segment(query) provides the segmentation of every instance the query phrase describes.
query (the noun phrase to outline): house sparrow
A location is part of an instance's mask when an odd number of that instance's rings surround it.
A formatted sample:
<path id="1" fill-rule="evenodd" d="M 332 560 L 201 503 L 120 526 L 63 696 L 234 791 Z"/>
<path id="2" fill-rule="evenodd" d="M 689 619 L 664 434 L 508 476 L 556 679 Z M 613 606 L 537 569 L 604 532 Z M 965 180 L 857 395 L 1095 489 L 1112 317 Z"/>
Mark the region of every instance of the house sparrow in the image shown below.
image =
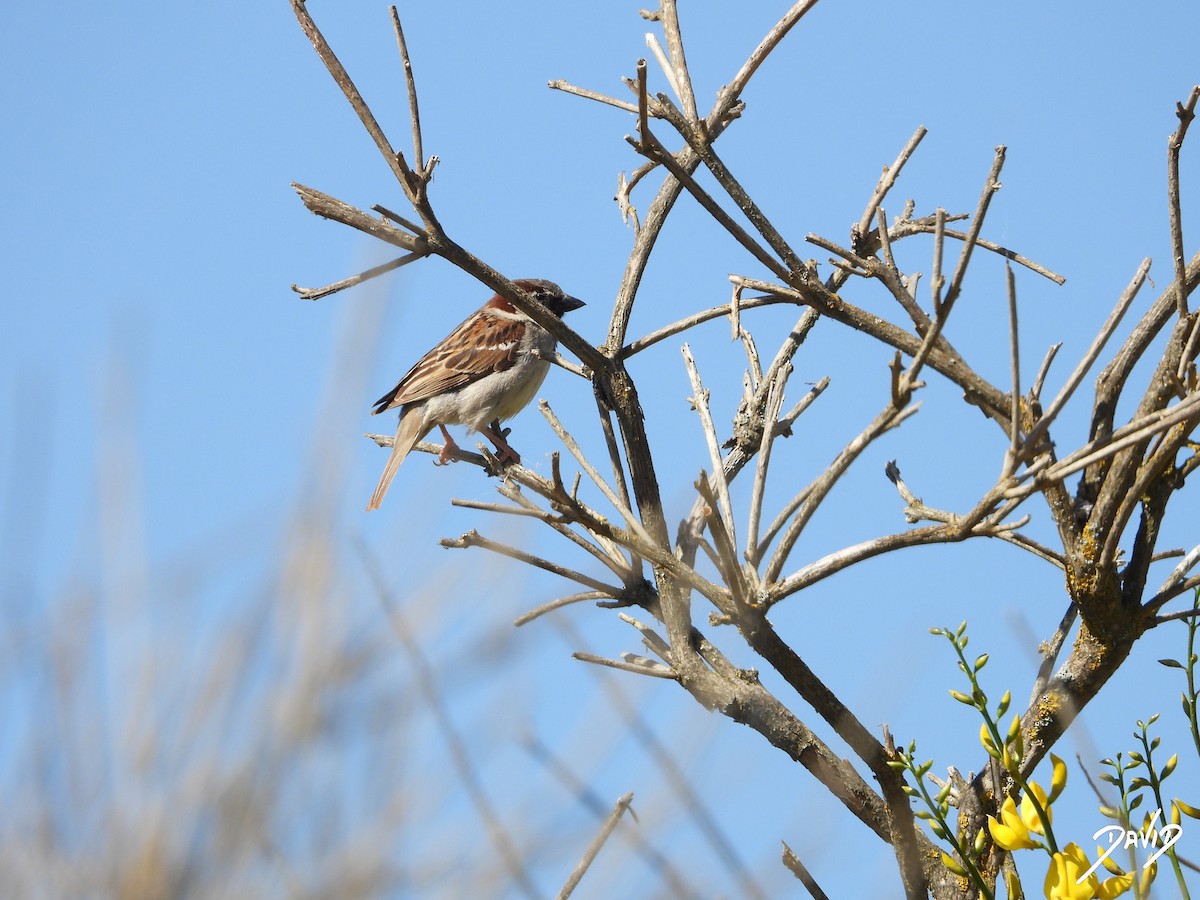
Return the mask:
<path id="1" fill-rule="evenodd" d="M 558 344 L 552 335 L 501 296 L 495 295 L 417 362 L 393 389 L 376 402 L 372 415 L 400 406 L 399 423 L 391 453 L 367 510 L 378 509 L 405 455 L 436 425 L 446 440 L 437 462 L 445 465 L 457 446 L 444 426 L 461 423 L 485 435 L 496 447 L 500 460 L 518 462 L 521 458 L 508 444 L 499 423 L 519 413 L 533 398 L 549 370 L 549 359 Z M 584 306 L 583 302 L 564 293 L 558 285 L 543 279 L 524 279 L 513 282 L 521 290 L 531 294 L 557 316 Z"/>

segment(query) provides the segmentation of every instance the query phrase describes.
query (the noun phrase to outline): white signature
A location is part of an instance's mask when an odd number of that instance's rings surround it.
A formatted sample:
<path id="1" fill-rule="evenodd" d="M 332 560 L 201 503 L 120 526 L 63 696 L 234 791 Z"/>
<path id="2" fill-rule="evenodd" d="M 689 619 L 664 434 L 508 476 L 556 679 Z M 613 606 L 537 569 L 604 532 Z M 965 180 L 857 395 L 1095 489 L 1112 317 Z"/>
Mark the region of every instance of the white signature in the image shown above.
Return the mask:
<path id="1" fill-rule="evenodd" d="M 1156 823 L 1163 811 L 1159 808 L 1143 831 L 1128 830 L 1118 825 L 1111 825 L 1100 829 L 1092 837 L 1098 842 L 1104 834 L 1109 836 L 1110 844 L 1095 863 L 1077 880 L 1076 884 L 1081 884 L 1114 852 L 1121 847 L 1127 848 L 1140 846 L 1144 849 L 1153 846 L 1155 842 L 1154 837 Z M 1182 837 L 1182 825 L 1171 823 L 1156 831 L 1162 843 L 1141 867 L 1145 870 Z"/>

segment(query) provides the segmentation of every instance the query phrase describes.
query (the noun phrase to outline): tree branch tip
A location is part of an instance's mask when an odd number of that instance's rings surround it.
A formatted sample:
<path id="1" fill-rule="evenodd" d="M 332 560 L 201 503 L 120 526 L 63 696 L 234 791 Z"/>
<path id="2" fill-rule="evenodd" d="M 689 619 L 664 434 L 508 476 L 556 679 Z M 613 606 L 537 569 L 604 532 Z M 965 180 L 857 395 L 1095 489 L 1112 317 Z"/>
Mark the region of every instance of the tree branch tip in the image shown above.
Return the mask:
<path id="1" fill-rule="evenodd" d="M 678 675 L 674 670 L 653 660 L 644 660 L 650 665 L 644 665 L 639 662 L 628 662 L 624 659 L 618 660 L 580 651 L 572 652 L 572 658 L 577 660 L 633 673 L 670 680 L 678 680 Z M 621 656 L 628 656 L 636 660 L 645 659 L 628 653 Z"/>

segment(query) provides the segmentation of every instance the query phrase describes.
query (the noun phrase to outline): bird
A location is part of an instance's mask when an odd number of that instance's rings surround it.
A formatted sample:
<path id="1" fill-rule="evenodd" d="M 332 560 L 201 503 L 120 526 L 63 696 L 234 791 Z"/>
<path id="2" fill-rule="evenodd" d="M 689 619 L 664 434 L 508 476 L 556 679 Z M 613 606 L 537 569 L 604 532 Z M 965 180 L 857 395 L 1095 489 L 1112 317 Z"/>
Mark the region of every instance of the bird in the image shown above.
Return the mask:
<path id="1" fill-rule="evenodd" d="M 557 340 L 504 297 L 496 294 L 418 361 L 393 388 L 374 404 L 373 415 L 400 407 L 399 421 L 392 449 L 367 511 L 378 509 L 401 463 L 416 444 L 437 425 L 446 441 L 435 464 L 444 465 L 458 448 L 445 426 L 463 424 L 487 437 L 495 445 L 500 462 L 520 462 L 520 456 L 507 442 L 508 429 L 502 430 L 499 423 L 516 415 L 533 399 L 548 371 Z M 586 305 L 550 280 L 534 278 L 514 280 L 514 286 L 537 299 L 557 317 Z"/>

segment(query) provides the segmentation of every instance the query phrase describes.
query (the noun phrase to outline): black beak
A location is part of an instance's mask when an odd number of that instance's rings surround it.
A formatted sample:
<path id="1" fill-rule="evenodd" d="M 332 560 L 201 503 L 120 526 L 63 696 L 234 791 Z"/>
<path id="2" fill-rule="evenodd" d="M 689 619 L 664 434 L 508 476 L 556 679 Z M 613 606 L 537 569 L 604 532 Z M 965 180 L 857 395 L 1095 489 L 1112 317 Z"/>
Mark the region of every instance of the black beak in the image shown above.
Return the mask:
<path id="1" fill-rule="evenodd" d="M 586 305 L 583 300 L 564 294 L 558 304 L 561 311 L 560 315 L 580 308 Z"/>

